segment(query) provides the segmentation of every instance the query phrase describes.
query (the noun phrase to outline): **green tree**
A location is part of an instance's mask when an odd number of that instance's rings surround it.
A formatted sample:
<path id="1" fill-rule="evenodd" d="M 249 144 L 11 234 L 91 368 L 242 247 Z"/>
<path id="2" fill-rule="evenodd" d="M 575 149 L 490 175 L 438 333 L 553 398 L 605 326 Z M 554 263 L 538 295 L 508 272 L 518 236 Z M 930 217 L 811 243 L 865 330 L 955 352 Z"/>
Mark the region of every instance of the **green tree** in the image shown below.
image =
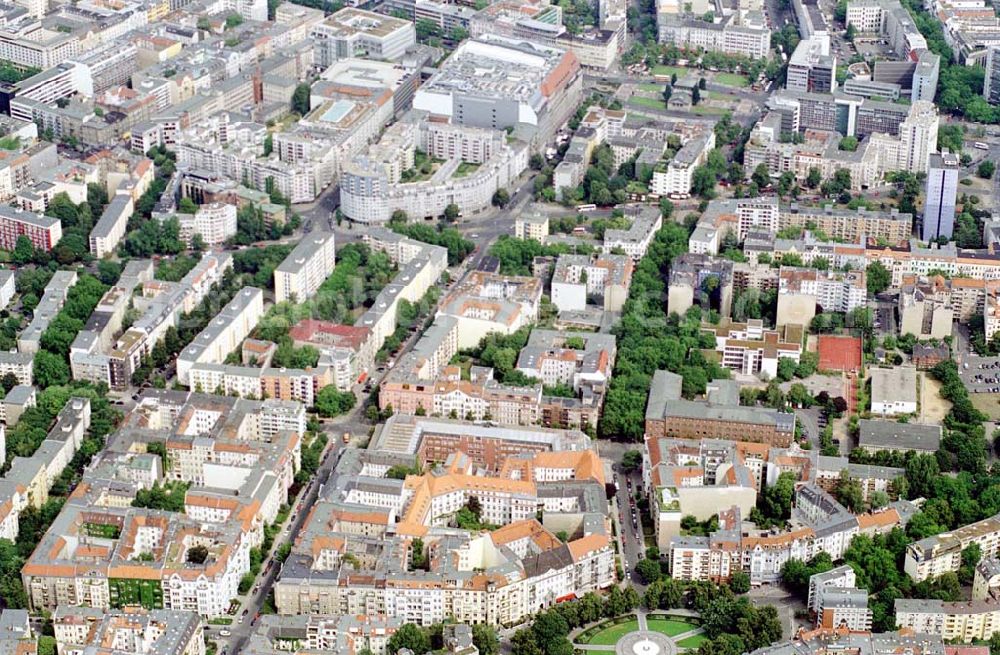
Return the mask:
<path id="1" fill-rule="evenodd" d="M 60 220 L 64 228 L 76 226 L 79 222 L 79 212 L 77 207 L 65 192 L 56 193 L 45 210 L 45 215 L 57 218 Z"/>
<path id="2" fill-rule="evenodd" d="M 15 263 L 22 265 L 30 263 L 34 257 L 35 249 L 33 244 L 29 238 L 23 234 L 17 237 L 13 254 L 13 259 Z"/>
<path id="3" fill-rule="evenodd" d="M 761 495 L 758 506 L 767 518 L 779 520 L 785 520 L 790 516 L 795 480 L 794 474 L 786 472 L 780 475 L 774 485 L 767 487 Z"/>
<path id="4" fill-rule="evenodd" d="M 816 167 L 810 167 L 805 183 L 810 188 L 816 188 L 822 183 L 822 175 L 820 169 Z"/>
<path id="5" fill-rule="evenodd" d="M 980 163 L 977 169 L 977 176 L 984 179 L 992 179 L 996 169 L 996 165 L 994 161 L 987 159 Z"/>
<path id="6" fill-rule="evenodd" d="M 35 355 L 33 364 L 34 382 L 40 388 L 45 388 L 51 386 L 67 384 L 71 377 L 71 372 L 68 364 L 62 356 L 52 353 L 47 350 L 39 350 Z"/>
<path id="7" fill-rule="evenodd" d="M 751 177 L 751 181 L 757 184 L 758 187 L 762 189 L 770 184 L 770 176 L 768 168 L 766 164 L 759 164 L 754 170 Z"/>
<path id="8" fill-rule="evenodd" d="M 622 458 L 621 467 L 624 472 L 629 473 L 639 469 L 642 464 L 642 453 L 638 450 L 631 449 L 625 452 Z"/>
<path id="9" fill-rule="evenodd" d="M 352 409 L 356 403 L 357 399 L 352 391 L 342 392 L 332 385 L 328 385 L 320 390 L 315 399 L 315 407 L 318 413 L 324 417 L 334 417 L 345 413 Z"/>
<path id="10" fill-rule="evenodd" d="M 183 512 L 185 495 L 188 488 L 188 483 L 174 481 L 161 484 L 155 483 L 150 489 L 139 490 L 132 502 L 132 506 L 136 507 L 176 512 Z"/>
<path id="11" fill-rule="evenodd" d="M 458 219 L 460 215 L 460 209 L 456 204 L 452 203 L 445 207 L 444 212 L 444 217 L 446 221 L 450 223 L 454 223 Z"/>
<path id="12" fill-rule="evenodd" d="M 301 83 L 296 87 L 291 100 L 292 111 L 304 116 L 310 111 L 311 107 L 310 101 L 311 87 L 308 83 Z"/>
<path id="13" fill-rule="evenodd" d="M 964 585 L 970 585 L 973 581 L 976 566 L 982 558 L 982 550 L 978 543 L 972 543 L 962 550 L 960 567 L 958 573 L 959 582 Z"/>
<path id="14" fill-rule="evenodd" d="M 856 151 L 859 144 L 857 137 L 853 136 L 846 136 L 840 139 L 839 146 L 839 150 L 852 152 Z"/>
<path id="15" fill-rule="evenodd" d="M 798 364 L 792 359 L 788 357 L 781 357 L 778 362 L 777 369 L 777 376 L 779 380 L 787 382 L 793 378 Z"/>
<path id="16" fill-rule="evenodd" d="M 190 197 L 182 197 L 178 204 L 178 211 L 185 214 L 195 214 L 199 210 L 198 204 L 193 201 Z"/>
<path id="17" fill-rule="evenodd" d="M 704 166 L 699 166 L 694 171 L 692 175 L 692 193 L 706 199 L 710 199 L 714 197 L 717 178 L 713 171 Z"/>
<path id="18" fill-rule="evenodd" d="M 517 630 L 511 639 L 511 647 L 512 655 L 545 655 L 536 640 L 534 633 L 530 628 Z"/>
<path id="19" fill-rule="evenodd" d="M 964 133 L 964 129 L 961 125 L 955 124 L 942 124 L 938 131 L 938 138 L 937 145 L 939 150 L 947 149 L 953 153 L 960 153 L 963 147 Z"/>
<path id="20" fill-rule="evenodd" d="M 186 561 L 190 563 L 199 564 L 205 563 L 208 557 L 209 552 L 207 547 L 199 544 L 188 549 L 186 555 Z"/>
<path id="21" fill-rule="evenodd" d="M 804 384 L 799 383 L 795 383 L 790 386 L 787 396 L 787 400 L 794 405 L 800 407 L 810 407 L 816 402 Z"/>
<path id="22" fill-rule="evenodd" d="M 751 587 L 750 575 L 743 571 L 736 571 L 731 577 L 729 581 L 729 586 L 734 593 L 741 594 L 749 592 Z"/>
<path id="23" fill-rule="evenodd" d="M 874 296 L 880 293 L 886 289 L 891 285 L 891 273 L 880 261 L 874 261 L 867 266 L 866 273 L 866 282 L 869 295 Z"/>
<path id="24" fill-rule="evenodd" d="M 499 640 L 495 629 L 489 625 L 480 623 L 473 625 L 472 631 L 473 633 L 473 642 L 479 651 L 480 655 L 498 655 L 499 651 Z"/>
<path id="25" fill-rule="evenodd" d="M 939 477 L 940 471 L 937 460 L 934 456 L 925 454 L 918 454 L 906 462 L 905 466 L 910 496 L 912 498 L 929 497 L 934 495 L 935 480 Z"/>
<path id="26" fill-rule="evenodd" d="M 492 204 L 500 208 L 504 208 L 509 203 L 510 199 L 510 195 L 506 189 L 501 188 L 496 191 L 493 196 L 492 200 Z"/>
<path id="27" fill-rule="evenodd" d="M 834 491 L 834 497 L 852 512 L 857 513 L 863 511 L 864 505 L 863 492 L 859 481 L 850 477 L 847 471 L 843 470 Z"/>
<path id="28" fill-rule="evenodd" d="M 660 566 L 657 562 L 647 559 L 643 559 L 635 564 L 635 571 L 639 576 L 644 584 L 651 584 L 660 579 L 662 574 Z"/>
<path id="29" fill-rule="evenodd" d="M 416 625 L 411 623 L 405 624 L 391 636 L 386 645 L 386 649 L 388 653 L 396 653 L 401 649 L 406 648 L 412 651 L 416 655 L 423 655 L 431 650 L 431 644 L 429 636 L 423 629 Z"/>

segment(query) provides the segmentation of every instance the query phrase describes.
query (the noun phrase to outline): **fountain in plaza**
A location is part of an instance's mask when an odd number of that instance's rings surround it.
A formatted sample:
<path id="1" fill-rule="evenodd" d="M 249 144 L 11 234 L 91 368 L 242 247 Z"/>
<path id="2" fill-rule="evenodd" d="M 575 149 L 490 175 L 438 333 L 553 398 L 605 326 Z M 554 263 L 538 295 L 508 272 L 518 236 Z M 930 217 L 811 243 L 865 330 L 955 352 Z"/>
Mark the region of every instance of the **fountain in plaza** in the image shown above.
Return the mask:
<path id="1" fill-rule="evenodd" d="M 634 644 L 632 648 L 634 655 L 659 655 L 661 649 L 660 646 L 653 641 L 647 638 L 644 638 Z"/>

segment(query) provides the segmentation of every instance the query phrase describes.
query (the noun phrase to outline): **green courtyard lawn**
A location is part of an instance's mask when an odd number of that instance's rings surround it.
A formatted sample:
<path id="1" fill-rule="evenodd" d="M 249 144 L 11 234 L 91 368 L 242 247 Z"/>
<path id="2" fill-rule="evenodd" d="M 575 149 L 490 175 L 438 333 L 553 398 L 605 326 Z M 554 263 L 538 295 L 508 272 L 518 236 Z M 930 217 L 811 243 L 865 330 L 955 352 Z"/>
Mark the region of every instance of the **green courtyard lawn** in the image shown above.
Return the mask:
<path id="1" fill-rule="evenodd" d="M 728 109 L 701 105 L 692 107 L 691 112 L 698 115 L 721 115 L 727 113 Z"/>
<path id="2" fill-rule="evenodd" d="M 744 75 L 723 72 L 714 75 L 714 81 L 720 84 L 728 86 L 741 88 L 748 87 L 750 83 L 746 76 Z"/>
<path id="3" fill-rule="evenodd" d="M 675 74 L 680 78 L 684 76 L 690 69 L 684 67 L 663 65 L 661 64 L 653 66 L 653 67 L 651 72 L 655 75 L 664 75 L 669 76 Z"/>
<path id="4" fill-rule="evenodd" d="M 663 619 L 647 618 L 647 626 L 649 630 L 661 633 L 671 637 L 696 629 L 698 625 L 677 619 Z"/>
<path id="5" fill-rule="evenodd" d="M 651 98 L 639 96 L 633 96 L 626 102 L 628 104 L 662 110 L 665 109 L 665 104 L 662 98 Z"/>
<path id="6" fill-rule="evenodd" d="M 703 634 L 697 634 L 678 641 L 677 644 L 680 648 L 695 649 L 699 647 L 704 642 L 708 640 L 707 636 Z"/>
<path id="7" fill-rule="evenodd" d="M 737 99 L 733 96 L 726 93 L 717 92 L 713 91 L 707 91 L 702 93 L 702 97 L 709 100 L 728 102 L 735 102 Z"/>
<path id="8" fill-rule="evenodd" d="M 642 83 L 637 85 L 637 88 L 642 91 L 662 94 L 664 90 L 665 84 L 649 83 Z"/>
<path id="9" fill-rule="evenodd" d="M 619 624 L 610 626 L 601 630 L 594 635 L 589 641 L 585 642 L 578 639 L 581 643 L 586 643 L 592 645 L 604 645 L 609 646 L 614 645 L 625 635 L 638 630 L 638 621 L 634 618 Z"/>

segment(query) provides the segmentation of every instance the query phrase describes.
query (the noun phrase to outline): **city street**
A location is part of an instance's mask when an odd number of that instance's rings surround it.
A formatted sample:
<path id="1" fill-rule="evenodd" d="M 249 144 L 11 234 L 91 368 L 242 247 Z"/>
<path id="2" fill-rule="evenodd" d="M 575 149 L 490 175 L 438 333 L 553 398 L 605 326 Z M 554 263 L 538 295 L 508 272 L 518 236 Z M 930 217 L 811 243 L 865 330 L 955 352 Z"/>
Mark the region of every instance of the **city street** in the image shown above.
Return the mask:
<path id="1" fill-rule="evenodd" d="M 642 526 L 641 522 L 636 530 L 631 516 L 634 509 L 637 522 L 639 518 L 638 508 L 635 504 L 635 496 L 643 490 L 641 473 L 637 471 L 627 475 L 621 471 L 621 460 L 627 450 L 640 449 L 642 444 L 626 444 L 609 441 L 600 441 L 599 446 L 601 457 L 612 462 L 618 487 L 615 498 L 615 512 L 613 518 L 618 526 L 618 533 L 621 538 L 623 549 L 622 567 L 626 577 L 625 582 L 632 584 L 641 595 L 646 587 L 634 572 L 635 564 L 644 557 L 647 546 L 642 535 Z"/>

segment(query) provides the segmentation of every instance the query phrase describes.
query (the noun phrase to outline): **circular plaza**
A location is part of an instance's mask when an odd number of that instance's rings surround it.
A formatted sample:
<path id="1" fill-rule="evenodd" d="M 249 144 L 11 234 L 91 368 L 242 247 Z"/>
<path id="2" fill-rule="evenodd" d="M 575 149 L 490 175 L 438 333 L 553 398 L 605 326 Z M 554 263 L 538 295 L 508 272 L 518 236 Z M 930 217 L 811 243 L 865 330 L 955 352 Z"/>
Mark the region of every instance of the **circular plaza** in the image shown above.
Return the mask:
<path id="1" fill-rule="evenodd" d="M 706 638 L 696 618 L 688 616 L 640 613 L 602 622 L 583 631 L 574 638 L 574 647 L 591 655 L 675 655 L 695 651 Z"/>

